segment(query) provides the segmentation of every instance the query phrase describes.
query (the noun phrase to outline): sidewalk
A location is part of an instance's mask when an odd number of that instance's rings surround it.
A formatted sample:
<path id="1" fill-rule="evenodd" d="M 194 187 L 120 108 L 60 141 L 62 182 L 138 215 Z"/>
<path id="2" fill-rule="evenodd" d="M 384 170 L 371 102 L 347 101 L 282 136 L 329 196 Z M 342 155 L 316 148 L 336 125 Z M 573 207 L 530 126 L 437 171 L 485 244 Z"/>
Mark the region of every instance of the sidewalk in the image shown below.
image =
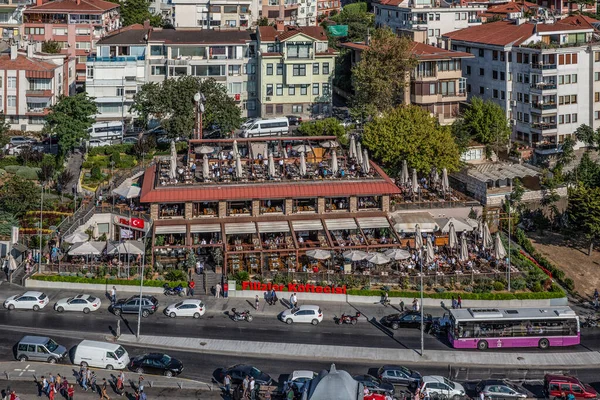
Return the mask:
<path id="1" fill-rule="evenodd" d="M 487 366 L 521 368 L 533 367 L 572 368 L 587 368 L 591 365 L 600 365 L 600 352 L 557 353 L 553 352 L 537 353 L 508 353 L 468 351 L 425 351 L 424 356 L 420 356 L 416 350 L 406 349 L 353 347 L 266 342 L 260 342 L 191 338 L 180 338 L 157 336 L 142 336 L 138 339 L 133 335 L 122 335 L 117 341 L 124 345 L 128 344 L 158 348 L 205 353 L 210 353 L 262 357 L 266 355 L 276 358 L 321 360 L 331 362 L 364 362 L 421 364 L 429 363 L 458 366 L 466 365 L 475 366 Z"/>

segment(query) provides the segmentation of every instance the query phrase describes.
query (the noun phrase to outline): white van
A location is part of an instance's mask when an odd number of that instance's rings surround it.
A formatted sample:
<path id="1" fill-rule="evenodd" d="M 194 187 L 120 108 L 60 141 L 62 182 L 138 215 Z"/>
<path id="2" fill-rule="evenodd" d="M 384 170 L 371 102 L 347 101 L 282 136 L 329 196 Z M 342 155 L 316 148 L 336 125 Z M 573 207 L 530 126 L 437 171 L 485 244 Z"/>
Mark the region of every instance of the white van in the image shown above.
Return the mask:
<path id="1" fill-rule="evenodd" d="M 287 134 L 289 131 L 289 121 L 285 116 L 284 118 L 280 118 L 260 120 L 256 121 L 251 125 L 243 129 L 241 136 L 245 138 L 259 137 L 264 136 L 279 136 Z"/>
<path id="2" fill-rule="evenodd" d="M 123 347 L 117 344 L 96 341 L 84 340 L 76 347 L 73 359 L 73 364 L 88 367 L 104 368 L 109 370 L 116 369 L 124 369 L 129 365 L 130 359 L 128 353 Z"/>
<path id="3" fill-rule="evenodd" d="M 98 139 L 107 140 L 122 139 L 124 132 L 124 126 L 123 122 L 117 121 L 110 121 L 108 122 L 98 122 L 93 124 L 88 130 L 89 138 L 92 139 Z"/>

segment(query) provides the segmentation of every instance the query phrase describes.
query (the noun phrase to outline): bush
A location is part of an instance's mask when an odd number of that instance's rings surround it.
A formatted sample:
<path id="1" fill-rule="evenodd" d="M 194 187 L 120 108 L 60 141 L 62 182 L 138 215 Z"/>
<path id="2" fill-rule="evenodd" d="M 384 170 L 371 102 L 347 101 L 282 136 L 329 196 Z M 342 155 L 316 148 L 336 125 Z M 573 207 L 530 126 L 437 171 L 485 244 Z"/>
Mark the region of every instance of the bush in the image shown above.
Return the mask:
<path id="1" fill-rule="evenodd" d="M 5 168 L 6 166 L 15 165 L 20 165 L 18 161 L 16 156 L 6 156 L 1 158 L 0 159 L 0 168 Z"/>
<path id="2" fill-rule="evenodd" d="M 165 279 L 168 281 L 179 281 L 186 280 L 187 278 L 187 274 L 185 271 L 181 270 L 177 270 L 171 269 L 165 274 Z"/>
<path id="3" fill-rule="evenodd" d="M 106 146 L 89 149 L 88 154 L 89 156 L 104 155 L 110 155 L 115 152 L 127 154 L 131 153 L 133 146 L 132 144 L 115 144 L 117 145 Z"/>
<path id="4" fill-rule="evenodd" d="M 39 176 L 38 173 L 40 170 L 40 168 L 22 167 L 16 172 L 16 175 L 28 180 L 37 180 Z"/>
<path id="5" fill-rule="evenodd" d="M 90 173 L 91 179 L 97 181 L 101 180 L 103 177 L 102 171 L 98 165 L 95 165 L 91 168 Z"/>
<path id="6" fill-rule="evenodd" d="M 526 285 L 526 281 L 524 279 L 520 278 L 516 279 L 511 281 L 511 289 L 516 290 L 521 290 L 525 289 Z"/>
<path id="7" fill-rule="evenodd" d="M 111 155 L 110 156 L 110 161 L 117 165 L 120 163 L 121 159 L 121 154 L 117 151 L 113 151 Z"/>
<path id="8" fill-rule="evenodd" d="M 532 292 L 533 292 L 537 293 L 542 292 L 543 289 L 541 283 L 538 281 L 534 283 L 531 288 Z"/>
<path id="9" fill-rule="evenodd" d="M 53 282 L 61 282 L 78 283 L 95 284 L 118 285 L 129 285 L 140 286 L 140 280 L 113 279 L 97 278 L 78 277 L 76 273 L 74 273 L 70 276 L 52 275 L 33 275 L 30 279 Z M 161 287 L 164 285 L 164 281 L 158 280 L 144 280 L 143 285 L 149 287 Z M 176 282 L 172 282 L 168 285 L 174 287 L 180 284 L 185 287 L 188 283 L 185 281 L 180 281 Z"/>
<path id="10" fill-rule="evenodd" d="M 526 292 L 513 293 L 505 292 L 477 293 L 470 293 L 466 287 L 464 292 L 424 293 L 424 297 L 438 299 L 448 299 L 455 298 L 460 294 L 462 299 L 475 300 L 526 300 L 562 298 L 566 295 L 561 292 L 536 292 L 538 293 Z M 389 297 L 394 297 L 415 298 L 420 296 L 420 293 L 416 291 L 391 291 L 387 293 Z M 350 295 L 371 296 L 380 296 L 382 291 L 376 290 L 367 290 L 349 289 L 346 293 Z"/>
<path id="11" fill-rule="evenodd" d="M 7 172 L 12 174 L 16 174 L 19 169 L 22 168 L 20 165 L 9 165 L 4 168 Z"/>
<path id="12" fill-rule="evenodd" d="M 505 285 L 504 283 L 499 281 L 495 281 L 493 284 L 493 287 L 494 291 L 501 291 L 505 290 Z"/>
<path id="13" fill-rule="evenodd" d="M 567 278 L 564 280 L 564 284 L 567 290 L 569 291 L 573 291 L 574 289 L 574 283 L 573 279 L 569 278 Z"/>

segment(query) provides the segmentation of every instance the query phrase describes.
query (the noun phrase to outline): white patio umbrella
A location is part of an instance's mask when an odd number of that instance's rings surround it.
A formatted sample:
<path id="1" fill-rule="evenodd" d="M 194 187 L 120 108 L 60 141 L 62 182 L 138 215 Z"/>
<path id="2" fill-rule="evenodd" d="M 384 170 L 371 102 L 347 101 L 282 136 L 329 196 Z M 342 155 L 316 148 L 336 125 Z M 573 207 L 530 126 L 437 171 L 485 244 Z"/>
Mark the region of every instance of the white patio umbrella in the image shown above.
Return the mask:
<path id="1" fill-rule="evenodd" d="M 234 140 L 233 145 L 233 157 L 235 157 L 239 154 L 238 143 L 237 145 L 237 140 Z"/>
<path id="2" fill-rule="evenodd" d="M 195 147 L 194 151 L 198 154 L 210 154 L 210 153 L 214 152 L 214 148 L 210 146 L 203 145 L 201 146 Z"/>
<path id="3" fill-rule="evenodd" d="M 236 166 L 235 170 L 236 176 L 238 179 L 241 179 L 243 174 L 243 172 L 240 155 L 238 154 L 236 158 Z"/>
<path id="4" fill-rule="evenodd" d="M 426 250 L 426 263 L 432 263 L 434 260 L 435 254 L 434 256 L 434 252 L 432 240 L 430 235 L 427 239 Z"/>
<path id="5" fill-rule="evenodd" d="M 69 249 L 68 253 L 71 255 L 97 255 L 101 254 L 106 244 L 105 242 L 89 241 L 85 241 L 87 242 L 76 243 Z"/>
<path id="6" fill-rule="evenodd" d="M 363 170 L 365 173 L 369 173 L 370 171 L 370 166 L 368 153 L 366 149 L 364 149 L 363 152 L 363 159 L 362 166 Z"/>
<path id="7" fill-rule="evenodd" d="M 203 177 L 204 179 L 208 179 L 210 175 L 209 164 L 208 156 L 205 154 L 203 157 L 203 167 L 202 171 Z"/>
<path id="8" fill-rule="evenodd" d="M 501 260 L 505 258 L 507 254 L 502 242 L 502 241 L 500 236 L 498 232 L 495 237 L 494 250 L 494 255 L 497 260 Z"/>
<path id="9" fill-rule="evenodd" d="M 338 173 L 339 169 L 338 161 L 337 157 L 337 153 L 334 149 L 332 152 L 331 167 L 332 172 L 334 175 Z"/>
<path id="10" fill-rule="evenodd" d="M 89 236 L 87 233 L 81 232 L 74 232 L 74 233 L 67 235 L 63 238 L 65 242 L 72 243 L 78 243 L 85 242 L 89 240 Z"/>
<path id="11" fill-rule="evenodd" d="M 432 183 L 436 186 L 440 179 L 439 174 L 437 168 L 434 168 L 432 172 Z"/>
<path id="12" fill-rule="evenodd" d="M 357 151 L 355 137 L 352 135 L 350 139 L 349 152 L 349 154 L 348 154 L 350 158 L 356 158 L 357 156 Z"/>
<path id="13" fill-rule="evenodd" d="M 344 260 L 345 259 L 351 261 L 360 261 L 365 259 L 368 255 L 366 252 L 358 250 L 350 250 L 343 253 Z"/>
<path id="14" fill-rule="evenodd" d="M 455 229 L 454 225 L 455 224 L 451 222 L 450 224 L 449 231 L 449 246 L 452 250 L 453 249 L 457 246 L 458 242 L 458 240 Z"/>
<path id="15" fill-rule="evenodd" d="M 321 144 L 319 145 L 324 148 L 334 148 L 339 147 L 339 145 L 336 141 L 330 140 L 319 143 Z"/>
<path id="16" fill-rule="evenodd" d="M 171 148 L 170 165 L 169 176 L 171 179 L 175 179 L 176 175 L 177 159 L 177 155 L 175 143 L 174 141 L 171 141 Z"/>
<path id="17" fill-rule="evenodd" d="M 402 184 L 406 184 L 408 182 L 409 178 L 409 176 L 407 162 L 406 160 L 403 160 L 403 164 L 401 173 L 400 180 Z"/>
<path id="18" fill-rule="evenodd" d="M 300 153 L 305 153 L 310 152 L 312 151 L 312 147 L 304 144 L 300 144 L 302 145 L 297 145 L 293 147 L 293 151 L 294 150 Z"/>
<path id="19" fill-rule="evenodd" d="M 420 224 L 416 224 L 415 227 L 415 248 L 419 250 L 420 249 L 423 247 L 423 240 L 420 226 L 418 225 Z"/>
<path id="20" fill-rule="evenodd" d="M 275 166 L 272 153 L 269 153 L 268 158 L 268 172 L 271 177 L 274 177 L 275 175 Z"/>
<path id="21" fill-rule="evenodd" d="M 467 239 L 466 235 L 463 231 L 463 233 L 461 236 L 460 250 L 459 255 L 459 260 L 463 262 L 468 260 L 468 256 Z"/>
<path id="22" fill-rule="evenodd" d="M 418 183 L 417 172 L 415 168 L 413 168 L 412 173 L 412 192 L 416 194 L 418 190 L 419 185 Z"/>
<path id="23" fill-rule="evenodd" d="M 362 145 L 359 141 L 356 146 L 356 158 L 358 163 L 362 165 L 363 161 Z"/>
<path id="24" fill-rule="evenodd" d="M 478 238 L 483 238 L 483 224 L 482 219 L 478 219 L 477 234 L 480 237 Z"/>
<path id="25" fill-rule="evenodd" d="M 402 249 L 390 249 L 386 251 L 385 250 L 384 254 L 393 260 L 397 260 L 395 261 L 409 259 L 411 256 L 410 252 L 407 251 Z"/>
<path id="26" fill-rule="evenodd" d="M 135 198 L 140 196 L 141 190 L 142 189 L 138 186 L 133 185 L 130 185 L 126 186 L 122 186 L 117 188 L 112 191 L 113 194 L 116 194 L 127 199 Z"/>
<path id="27" fill-rule="evenodd" d="M 489 249 L 491 248 L 493 244 L 493 240 L 488 226 L 486 222 L 483 225 L 483 236 L 482 234 L 483 248 L 485 249 Z"/>
<path id="28" fill-rule="evenodd" d="M 442 190 L 444 193 L 449 191 L 450 187 L 449 186 L 448 176 L 447 169 L 445 168 L 443 168 L 442 173 L 442 181 L 441 186 L 442 184 Z"/>
<path id="29" fill-rule="evenodd" d="M 263 148 L 263 152 L 262 157 L 263 155 L 263 160 L 268 159 L 268 144 L 265 144 Z"/>
<path id="30" fill-rule="evenodd" d="M 330 258 L 331 258 L 331 252 L 324 250 L 320 249 L 316 249 L 314 250 L 310 250 L 305 253 L 308 257 L 320 260 L 326 260 Z"/>
<path id="31" fill-rule="evenodd" d="M 120 242 L 117 246 L 113 251 L 113 253 L 128 254 L 139 255 L 143 254 L 145 250 L 143 242 L 138 241 L 134 240 L 125 240 L 127 241 Z M 106 252 L 109 254 L 112 254 L 110 253 Z"/>
<path id="32" fill-rule="evenodd" d="M 286 147 L 283 147 L 283 152 L 282 150 L 283 156 L 283 158 L 286 159 L 288 158 L 288 155 Z"/>
<path id="33" fill-rule="evenodd" d="M 391 262 L 391 259 L 383 253 L 376 252 L 374 253 L 369 253 L 365 259 L 367 261 L 376 265 L 382 265 Z"/>
<path id="34" fill-rule="evenodd" d="M 306 164 L 305 153 L 303 152 L 301 152 L 300 159 L 300 168 L 299 172 L 301 176 L 305 176 L 307 173 L 307 168 Z"/>

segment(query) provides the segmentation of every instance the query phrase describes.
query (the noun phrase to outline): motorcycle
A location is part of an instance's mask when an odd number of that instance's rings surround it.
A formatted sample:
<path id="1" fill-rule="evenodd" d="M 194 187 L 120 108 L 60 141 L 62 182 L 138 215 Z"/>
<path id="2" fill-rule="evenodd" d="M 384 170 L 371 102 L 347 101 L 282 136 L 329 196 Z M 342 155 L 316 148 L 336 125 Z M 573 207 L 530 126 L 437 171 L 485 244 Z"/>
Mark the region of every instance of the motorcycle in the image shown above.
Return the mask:
<path id="1" fill-rule="evenodd" d="M 361 314 L 362 313 L 358 312 L 354 315 L 346 314 L 342 314 L 341 317 L 337 318 L 336 323 L 339 325 L 346 323 L 354 325 L 357 323 L 358 319 L 361 315 Z"/>
<path id="2" fill-rule="evenodd" d="M 163 286 L 164 290 L 164 294 L 168 296 L 173 295 L 183 296 L 185 295 L 185 291 L 181 284 L 173 288 L 169 286 L 166 282 Z"/>
<path id="3" fill-rule="evenodd" d="M 235 308 L 232 308 L 231 313 L 232 319 L 237 322 L 238 321 L 242 321 L 244 320 L 250 323 L 253 319 L 252 315 L 251 315 L 249 310 L 246 310 L 242 312 L 237 312 Z"/>

